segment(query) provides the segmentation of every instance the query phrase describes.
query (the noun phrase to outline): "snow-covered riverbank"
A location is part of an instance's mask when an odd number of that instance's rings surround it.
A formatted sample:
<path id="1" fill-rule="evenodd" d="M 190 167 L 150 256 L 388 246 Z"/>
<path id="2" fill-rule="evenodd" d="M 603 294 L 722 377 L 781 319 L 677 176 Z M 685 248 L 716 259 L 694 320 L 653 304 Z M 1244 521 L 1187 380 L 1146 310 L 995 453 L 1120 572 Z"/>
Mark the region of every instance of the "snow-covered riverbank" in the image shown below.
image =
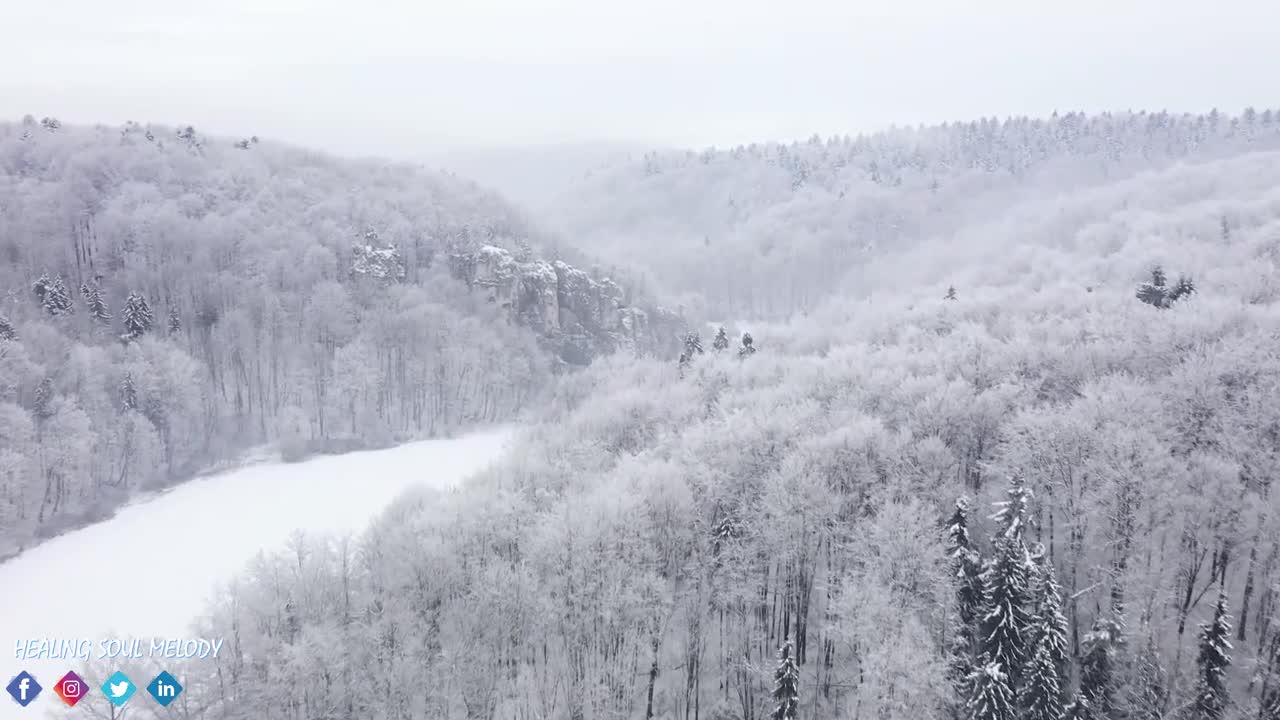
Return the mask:
<path id="1" fill-rule="evenodd" d="M 15 658 L 16 643 L 36 638 L 91 640 L 96 645 L 104 636 L 183 637 L 215 587 L 228 580 L 260 550 L 281 549 L 295 531 L 357 534 L 401 492 L 415 485 L 444 489 L 452 487 L 498 458 L 513 435 L 512 429 L 495 429 L 453 439 L 418 442 L 391 449 L 317 458 L 303 463 L 258 465 L 195 480 L 121 510 L 112 519 L 54 538 L 0 565 L 0 685 L 25 668 L 46 688 L 25 716 L 38 706 L 48 709 L 63 704 L 51 691 L 55 681 L 78 661 L 22 661 Z M 24 711 L 6 697 L 0 697 L 0 718 L 19 717 Z"/>

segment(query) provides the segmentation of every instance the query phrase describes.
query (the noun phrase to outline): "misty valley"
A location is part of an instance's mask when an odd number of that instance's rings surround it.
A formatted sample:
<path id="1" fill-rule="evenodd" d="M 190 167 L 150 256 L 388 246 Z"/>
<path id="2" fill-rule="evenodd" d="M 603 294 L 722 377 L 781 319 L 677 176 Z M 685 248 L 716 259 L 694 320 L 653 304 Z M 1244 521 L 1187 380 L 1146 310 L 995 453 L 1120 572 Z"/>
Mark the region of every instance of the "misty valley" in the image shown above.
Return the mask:
<path id="1" fill-rule="evenodd" d="M 4 679 L 29 669 L 43 682 L 73 668 L 94 689 L 120 671 L 139 681 L 165 671 L 182 687 L 170 705 L 90 694 L 56 716 L 246 720 L 1280 720 L 1280 411 L 1280 111 L 1247 109 L 1237 114 L 1143 111 L 1016 116 L 705 149 L 611 150 L 520 194 L 421 163 L 346 158 L 272 139 L 145 123 L 87 125 L 31 116 L 0 124 L 0 610 Z M 217 644 L 218 652 L 96 655 L 106 634 Z M 88 637 L 93 657 L 9 658 L 9 647 Z M 39 716 L 3 702 L 0 717 Z"/>

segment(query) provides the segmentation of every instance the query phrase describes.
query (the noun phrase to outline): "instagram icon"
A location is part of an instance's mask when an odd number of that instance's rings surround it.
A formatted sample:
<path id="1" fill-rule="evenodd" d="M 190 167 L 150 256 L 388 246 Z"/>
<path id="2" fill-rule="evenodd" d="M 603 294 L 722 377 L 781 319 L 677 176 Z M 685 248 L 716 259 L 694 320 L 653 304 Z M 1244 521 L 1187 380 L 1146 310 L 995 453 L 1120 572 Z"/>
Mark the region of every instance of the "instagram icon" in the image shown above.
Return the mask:
<path id="1" fill-rule="evenodd" d="M 88 685 L 74 672 L 68 672 L 55 684 L 54 689 L 55 693 L 69 706 L 74 707 L 88 691 Z"/>

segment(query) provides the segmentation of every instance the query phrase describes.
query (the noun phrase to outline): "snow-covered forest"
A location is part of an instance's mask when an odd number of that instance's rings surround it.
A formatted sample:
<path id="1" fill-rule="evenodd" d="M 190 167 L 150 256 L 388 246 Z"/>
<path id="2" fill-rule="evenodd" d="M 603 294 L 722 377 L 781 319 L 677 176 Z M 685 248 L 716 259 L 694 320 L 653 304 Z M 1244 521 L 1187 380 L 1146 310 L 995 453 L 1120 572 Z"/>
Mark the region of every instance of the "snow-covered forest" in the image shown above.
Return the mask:
<path id="1" fill-rule="evenodd" d="M 971 228 L 1001 221 L 1010 205 L 1109 183 L 1146 171 L 1280 147 L 1280 110 L 1246 110 L 1238 115 L 1131 112 L 1095 115 L 1064 113 L 1048 118 L 992 118 L 858 136 L 820 137 L 789 144 L 763 143 L 718 150 L 651 152 L 628 162 L 618 160 L 592 171 L 563 193 L 561 201 L 545 203 L 546 216 L 600 255 L 643 273 L 656 288 L 682 299 L 690 309 L 705 306 L 714 316 L 780 319 L 815 310 L 835 289 L 863 293 L 902 284 L 903 277 L 865 274 L 868 256 L 948 236 L 960 255 L 984 249 L 985 240 L 961 235 Z M 654 242 L 662 242 L 663 253 L 650 252 Z"/>
<path id="2" fill-rule="evenodd" d="M 340 160 L 263 141 L 206 138 L 185 128 L 64 128 L 55 122 L 0 125 L 0 280 L 6 293 L 0 334 L 0 528 L 10 544 L 110 509 L 135 489 L 172 481 L 264 441 L 296 454 L 378 444 L 521 416 L 526 426 L 505 459 L 448 496 L 409 494 L 388 509 L 357 541 L 311 536 L 259 559 L 209 607 L 198 632 L 228 639 L 221 657 L 172 667 L 187 689 L 169 716 L 239 719 L 900 720 L 1280 720 L 1280 508 L 1272 491 L 1280 456 L 1280 119 L 1272 110 L 1235 116 L 1150 113 L 975 122 L 830 141 L 643 157 L 595 170 L 543 216 L 525 219 L 494 196 L 455 178 L 399 166 Z M 621 270 L 591 269 L 593 256 Z"/>
<path id="3" fill-rule="evenodd" d="M 559 369 L 587 363 L 598 353 L 668 353 L 683 322 L 567 248 L 541 255 L 540 248 L 564 246 L 539 232 L 495 195 L 454 177 L 373 161 L 348 161 L 255 139 L 210 138 L 189 127 L 76 127 L 30 118 L 0 128 L 0 558 L 39 537 L 101 517 L 139 490 L 160 487 L 236 459 L 246 448 L 273 442 L 287 457 L 388 444 L 516 417 Z"/>
<path id="4" fill-rule="evenodd" d="M 185 668 L 188 717 L 249 718 L 892 719 L 1280 719 L 1280 512 L 1272 486 L 1280 461 L 1280 284 L 1280 162 L 1273 114 L 1249 113 L 1239 118 L 1136 115 L 1123 122 L 1067 116 L 1050 123 L 979 124 L 868 138 L 859 146 L 904 159 L 928 154 L 912 140 L 961 137 L 967 128 L 1074 128 L 1062 143 L 996 144 L 992 133 L 915 165 L 885 162 L 857 201 L 804 203 L 821 170 L 781 188 L 788 226 L 774 197 L 734 201 L 771 220 L 780 252 L 813 229 L 858 255 L 830 262 L 844 279 L 824 285 L 808 265 L 764 261 L 743 277 L 748 245 L 686 266 L 783 301 L 788 283 L 816 293 L 803 315 L 687 337 L 681 359 L 614 354 L 555 381 L 509 459 L 444 500 L 412 495 L 389 509 L 356 545 L 318 537 L 258 561 L 212 608 L 200 631 L 228 637 L 229 655 Z M 617 222 L 659 185 L 693 203 L 759 180 L 731 170 L 771 167 L 764 150 L 681 161 L 659 158 L 612 171 L 622 198 Z M 867 239 L 828 212 L 841 207 L 854 214 L 898 208 L 912 233 Z M 754 337 L 753 353 L 737 349 L 744 329 Z M 750 313 L 732 294 L 713 300 Z M 725 181 L 691 184 L 713 171 Z"/>

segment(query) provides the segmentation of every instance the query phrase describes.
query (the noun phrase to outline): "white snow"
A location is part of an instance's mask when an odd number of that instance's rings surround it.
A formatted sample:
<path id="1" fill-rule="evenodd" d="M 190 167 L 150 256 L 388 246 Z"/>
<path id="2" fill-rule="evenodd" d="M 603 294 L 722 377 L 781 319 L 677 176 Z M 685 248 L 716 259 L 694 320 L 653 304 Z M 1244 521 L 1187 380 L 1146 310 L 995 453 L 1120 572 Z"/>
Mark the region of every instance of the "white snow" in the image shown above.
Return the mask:
<path id="1" fill-rule="evenodd" d="M 15 659 L 15 643 L 32 638 L 89 639 L 96 645 L 104 637 L 189 638 L 188 624 L 201 613 L 212 590 L 235 575 L 261 550 L 281 549 L 294 532 L 358 533 L 403 490 L 418 484 L 441 489 L 452 487 L 501 456 L 513 431 L 503 427 L 448 440 L 423 441 L 391 449 L 320 458 L 301 463 L 257 465 L 189 482 L 151 499 L 123 508 L 115 517 L 42 544 L 0 565 L 0 719 L 38 716 L 39 708 L 63 707 L 50 688 L 66 670 L 82 667 L 80 660 L 22 661 Z M 45 687 L 35 704 L 23 710 L 2 691 L 8 680 L 25 668 Z"/>

